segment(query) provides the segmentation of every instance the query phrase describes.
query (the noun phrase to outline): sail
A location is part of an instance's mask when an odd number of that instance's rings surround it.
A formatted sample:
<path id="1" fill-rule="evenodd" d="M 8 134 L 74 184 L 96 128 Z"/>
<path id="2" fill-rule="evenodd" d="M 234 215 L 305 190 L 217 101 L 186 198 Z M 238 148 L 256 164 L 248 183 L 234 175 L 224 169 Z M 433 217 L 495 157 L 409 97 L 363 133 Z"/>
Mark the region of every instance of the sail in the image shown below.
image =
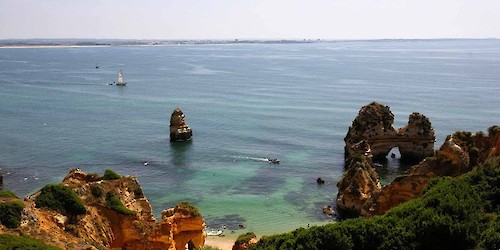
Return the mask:
<path id="1" fill-rule="evenodd" d="M 121 85 L 124 84 L 123 77 L 121 69 L 118 74 L 117 84 Z"/>

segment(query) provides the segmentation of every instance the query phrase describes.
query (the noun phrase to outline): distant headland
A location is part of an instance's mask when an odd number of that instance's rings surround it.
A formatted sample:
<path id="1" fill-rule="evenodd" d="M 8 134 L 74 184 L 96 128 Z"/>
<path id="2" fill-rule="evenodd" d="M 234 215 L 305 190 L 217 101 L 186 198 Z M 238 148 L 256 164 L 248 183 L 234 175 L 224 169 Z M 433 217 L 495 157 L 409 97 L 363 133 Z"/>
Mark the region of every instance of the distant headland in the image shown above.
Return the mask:
<path id="1" fill-rule="evenodd" d="M 465 38 L 453 38 L 431 39 L 380 39 L 352 40 L 348 39 L 344 40 L 312 39 L 180 39 L 176 40 L 160 39 L 75 39 L 70 38 L 60 39 L 54 39 L 34 38 L 32 39 L 0 39 L 0 48 L 19 48 L 54 47 L 91 47 L 114 46 L 161 46 L 184 45 L 220 45 L 243 44 L 300 44 L 323 43 L 354 42 L 401 41 L 421 41 L 436 40 L 440 41 L 461 40 L 498 40 L 495 38 L 473 39 Z"/>

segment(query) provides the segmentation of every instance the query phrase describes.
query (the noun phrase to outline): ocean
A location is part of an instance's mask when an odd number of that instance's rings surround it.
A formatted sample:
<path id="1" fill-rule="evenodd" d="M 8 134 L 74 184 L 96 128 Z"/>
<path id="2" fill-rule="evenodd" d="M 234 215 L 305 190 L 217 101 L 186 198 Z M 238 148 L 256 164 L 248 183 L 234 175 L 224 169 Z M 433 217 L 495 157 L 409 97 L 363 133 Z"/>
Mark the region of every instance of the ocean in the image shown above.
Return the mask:
<path id="1" fill-rule="evenodd" d="M 362 106 L 374 101 L 390 106 L 395 116 L 395 127 L 404 127 L 411 112 L 420 112 L 429 118 L 436 133 L 436 149 L 442 144 L 446 136 L 456 131 L 486 131 L 488 127 L 500 124 L 500 40 L 427 40 L 399 41 L 386 40 L 382 41 L 342 41 L 327 43 L 293 44 L 259 44 L 36 48 L 0 48 L 0 167 L 4 177 L 3 188 L 11 190 L 22 197 L 34 192 L 49 183 L 59 183 L 71 168 L 80 168 L 87 172 L 103 174 L 105 169 L 112 169 L 120 174 L 137 176 L 157 216 L 180 201 L 189 201 L 198 207 L 210 228 L 225 227 L 228 234 L 252 231 L 260 235 L 290 231 L 295 228 L 327 223 L 336 219 L 322 214 L 322 207 L 335 204 L 338 182 L 342 175 L 344 166 L 344 138 L 351 123 Z M 169 122 L 172 111 L 178 107 L 183 111 L 193 131 L 193 141 L 186 143 L 169 143 Z M 380 172 L 385 184 L 408 168 L 390 160 Z M 109 86 L 116 79 L 119 70 L 123 71 L 127 87 Z M 267 163 L 265 158 L 279 158 L 280 164 Z M 327 182 L 319 187 L 316 180 L 319 176 Z"/>

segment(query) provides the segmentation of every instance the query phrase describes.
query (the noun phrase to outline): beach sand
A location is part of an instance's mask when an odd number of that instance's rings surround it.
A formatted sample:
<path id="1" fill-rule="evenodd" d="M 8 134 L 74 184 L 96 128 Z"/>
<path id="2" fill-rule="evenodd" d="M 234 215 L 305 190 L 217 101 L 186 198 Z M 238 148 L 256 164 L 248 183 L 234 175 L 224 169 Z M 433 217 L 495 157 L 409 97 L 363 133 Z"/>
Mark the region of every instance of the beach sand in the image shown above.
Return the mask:
<path id="1" fill-rule="evenodd" d="M 208 235 L 205 241 L 205 246 L 209 246 L 218 248 L 222 250 L 231 250 L 233 246 L 236 239 L 231 237 L 209 236 Z"/>

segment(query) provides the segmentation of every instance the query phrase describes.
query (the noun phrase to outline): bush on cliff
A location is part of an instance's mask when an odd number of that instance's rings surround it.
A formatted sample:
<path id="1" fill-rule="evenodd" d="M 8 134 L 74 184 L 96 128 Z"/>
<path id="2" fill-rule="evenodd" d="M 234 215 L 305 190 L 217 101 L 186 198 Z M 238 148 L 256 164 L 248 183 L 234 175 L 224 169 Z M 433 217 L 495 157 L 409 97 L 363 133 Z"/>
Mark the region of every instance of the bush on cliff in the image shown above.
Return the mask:
<path id="1" fill-rule="evenodd" d="M 238 237 L 235 242 L 235 245 L 240 245 L 246 243 L 248 243 L 251 239 L 256 237 L 256 234 L 253 232 L 248 232 L 246 233 L 238 236 Z"/>
<path id="2" fill-rule="evenodd" d="M 43 207 L 54 210 L 59 211 L 64 214 L 70 216 L 74 216 L 86 213 L 86 209 L 83 203 L 76 193 L 70 188 L 61 184 L 47 184 L 41 191 L 40 195 L 35 199 L 36 207 L 41 208 Z"/>
<path id="3" fill-rule="evenodd" d="M 472 249 L 477 248 L 500 249 L 500 223 L 499 214 L 500 192 L 500 157 L 487 162 L 470 173 L 458 178 L 439 178 L 433 180 L 420 198 L 404 203 L 388 212 L 387 214 L 369 219 L 357 218 L 323 226 L 306 229 L 301 228 L 289 233 L 274 236 L 264 237 L 249 249 L 418 249 Z"/>
<path id="4" fill-rule="evenodd" d="M 12 235 L 4 234 L 0 234 L 0 249 L 10 249 L 39 250 L 60 250 L 60 248 L 52 246 L 47 245 L 37 240 L 25 237 L 21 237 Z"/>
<path id="5" fill-rule="evenodd" d="M 0 193 L 0 198 L 18 198 L 16 194 L 11 191 L 7 190 L 1 190 Z"/>
<path id="6" fill-rule="evenodd" d="M 103 178 L 105 180 L 116 180 L 121 178 L 121 176 L 112 170 L 108 169 L 106 169 Z"/>
<path id="7" fill-rule="evenodd" d="M 18 200 L 13 200 L 15 201 L 3 202 L 5 203 L 0 203 L 0 223 L 8 228 L 15 228 L 19 227 L 21 219 L 21 213 L 24 207 L 24 205 L 22 201 Z"/>
<path id="8" fill-rule="evenodd" d="M 134 215 L 137 213 L 134 211 L 130 210 L 126 208 L 118 197 L 116 197 L 113 193 L 109 192 L 107 193 L 106 194 L 106 205 L 107 207 L 116 211 L 121 214 L 128 215 Z"/>
<path id="9" fill-rule="evenodd" d="M 192 217 L 197 217 L 201 216 L 201 214 L 198 209 L 198 208 L 189 202 L 185 201 L 184 201 L 176 204 L 176 211 L 181 212 L 179 213 L 184 213 L 187 215 L 194 216 Z"/>

